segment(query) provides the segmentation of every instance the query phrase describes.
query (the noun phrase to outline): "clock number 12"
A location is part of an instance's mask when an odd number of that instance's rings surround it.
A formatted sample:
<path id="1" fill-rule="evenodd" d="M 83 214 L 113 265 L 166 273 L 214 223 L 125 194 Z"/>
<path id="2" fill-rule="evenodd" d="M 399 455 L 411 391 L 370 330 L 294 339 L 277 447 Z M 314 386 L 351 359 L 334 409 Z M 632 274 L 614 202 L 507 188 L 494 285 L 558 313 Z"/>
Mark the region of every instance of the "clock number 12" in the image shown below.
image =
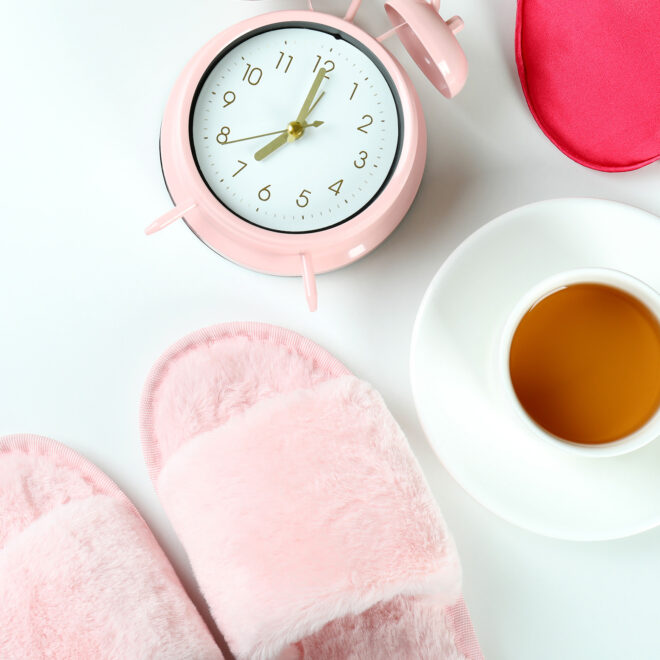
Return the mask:
<path id="1" fill-rule="evenodd" d="M 325 68 L 326 72 L 325 78 L 328 79 L 330 74 L 335 68 L 335 62 L 331 60 L 326 60 L 323 64 L 323 68 Z M 313 69 L 313 73 L 316 73 L 322 60 L 322 56 L 317 55 L 317 59 L 316 64 Z"/>

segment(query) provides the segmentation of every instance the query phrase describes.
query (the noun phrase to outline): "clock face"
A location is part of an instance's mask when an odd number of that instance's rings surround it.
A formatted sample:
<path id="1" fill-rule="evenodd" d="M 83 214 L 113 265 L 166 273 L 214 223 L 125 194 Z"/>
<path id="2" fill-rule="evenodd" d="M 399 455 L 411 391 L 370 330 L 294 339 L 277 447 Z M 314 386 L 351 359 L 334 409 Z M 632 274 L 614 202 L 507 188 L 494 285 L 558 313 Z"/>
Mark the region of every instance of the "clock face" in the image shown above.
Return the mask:
<path id="1" fill-rule="evenodd" d="M 397 162 L 400 142 L 400 103 L 390 77 L 372 55 L 341 34 L 334 34 L 306 25 L 274 28 L 254 33 L 222 53 L 207 72 L 192 104 L 191 137 L 194 155 L 202 177 L 218 200 L 240 218 L 268 230 L 298 233 L 318 231 L 345 222 L 366 207 L 381 192 Z"/>

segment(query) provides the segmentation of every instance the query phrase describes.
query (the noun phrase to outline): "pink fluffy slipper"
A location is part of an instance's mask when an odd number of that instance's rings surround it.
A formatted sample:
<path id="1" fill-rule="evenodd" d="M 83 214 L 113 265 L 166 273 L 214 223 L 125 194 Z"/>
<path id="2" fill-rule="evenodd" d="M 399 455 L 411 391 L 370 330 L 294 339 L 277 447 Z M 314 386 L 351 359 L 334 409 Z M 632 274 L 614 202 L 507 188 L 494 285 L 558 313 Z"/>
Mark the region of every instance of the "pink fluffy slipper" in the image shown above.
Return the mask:
<path id="1" fill-rule="evenodd" d="M 142 417 L 143 447 L 149 471 L 166 510 L 188 554 L 200 586 L 231 649 L 239 659 L 473 660 L 482 657 L 461 597 L 461 574 L 455 547 L 404 436 L 378 394 L 317 345 L 285 329 L 250 323 L 218 326 L 195 333 L 176 344 L 155 364 L 144 391 Z"/>
<path id="2" fill-rule="evenodd" d="M 160 660 L 220 660 L 222 655 L 164 555 L 136 509 L 109 478 L 75 452 L 49 439 L 25 435 L 0 438 L 0 657 L 4 660 L 120 660 L 156 658 Z"/>

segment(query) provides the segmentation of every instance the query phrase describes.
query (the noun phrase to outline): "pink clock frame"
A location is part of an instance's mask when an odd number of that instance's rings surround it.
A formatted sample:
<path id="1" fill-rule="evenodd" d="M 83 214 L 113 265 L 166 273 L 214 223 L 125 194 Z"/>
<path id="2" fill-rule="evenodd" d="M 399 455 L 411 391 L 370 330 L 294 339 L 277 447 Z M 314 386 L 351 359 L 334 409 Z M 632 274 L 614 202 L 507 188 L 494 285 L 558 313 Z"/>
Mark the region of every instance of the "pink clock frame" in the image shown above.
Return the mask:
<path id="1" fill-rule="evenodd" d="M 401 66 L 379 41 L 352 23 L 350 12 L 344 19 L 318 12 L 297 10 L 266 13 L 246 20 L 218 34 L 195 55 L 178 78 L 165 110 L 161 131 L 161 154 L 163 173 L 175 208 L 151 224 L 146 231 L 149 235 L 181 218 L 200 239 L 215 251 L 240 265 L 268 274 L 303 277 L 306 295 L 311 311 L 317 307 L 315 275 L 340 268 L 368 254 L 390 235 L 407 213 L 419 189 L 426 160 L 427 140 L 426 125 L 420 101 L 411 81 Z M 359 42 L 375 56 L 389 74 L 399 95 L 401 105 L 402 133 L 399 159 L 385 187 L 369 205 L 350 220 L 328 229 L 311 233 L 292 234 L 280 233 L 255 226 L 236 216 L 216 199 L 201 176 L 194 160 L 189 129 L 194 96 L 202 78 L 219 53 L 240 38 L 256 30 L 275 26 L 282 23 L 314 24 L 343 32 Z M 381 39 L 391 36 L 387 32 Z"/>

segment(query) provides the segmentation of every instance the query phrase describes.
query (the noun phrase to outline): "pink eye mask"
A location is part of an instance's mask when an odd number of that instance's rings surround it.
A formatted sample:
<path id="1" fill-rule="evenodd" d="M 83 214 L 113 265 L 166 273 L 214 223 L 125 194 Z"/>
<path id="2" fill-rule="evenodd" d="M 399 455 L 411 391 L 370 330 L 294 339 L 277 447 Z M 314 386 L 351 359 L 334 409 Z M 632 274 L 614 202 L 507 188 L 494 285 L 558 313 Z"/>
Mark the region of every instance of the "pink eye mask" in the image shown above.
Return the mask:
<path id="1" fill-rule="evenodd" d="M 660 1 L 650 0 L 518 0 L 516 35 L 516 56 L 519 75 L 528 105 L 539 126 L 554 144 L 569 157 L 581 164 L 594 169 L 611 172 L 638 169 L 660 158 Z"/>
<path id="2" fill-rule="evenodd" d="M 379 395 L 318 345 L 287 330 L 256 323 L 218 325 L 178 341 L 154 366 L 143 393 L 142 433 L 145 458 L 160 499 L 184 547 L 215 621 L 238 660 L 342 660 L 408 658 L 418 660 L 479 660 L 483 659 L 461 596 L 461 573 L 456 548 L 405 438 Z"/>
<path id="3" fill-rule="evenodd" d="M 51 659 L 110 660 L 148 658 L 163 660 L 222 660 L 222 655 L 149 529 L 129 500 L 105 474 L 71 449 L 43 437 L 24 435 L 0 438 L 0 658 L 34 660 Z"/>

